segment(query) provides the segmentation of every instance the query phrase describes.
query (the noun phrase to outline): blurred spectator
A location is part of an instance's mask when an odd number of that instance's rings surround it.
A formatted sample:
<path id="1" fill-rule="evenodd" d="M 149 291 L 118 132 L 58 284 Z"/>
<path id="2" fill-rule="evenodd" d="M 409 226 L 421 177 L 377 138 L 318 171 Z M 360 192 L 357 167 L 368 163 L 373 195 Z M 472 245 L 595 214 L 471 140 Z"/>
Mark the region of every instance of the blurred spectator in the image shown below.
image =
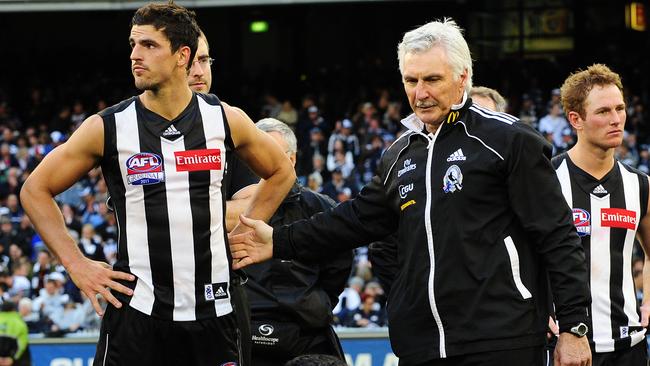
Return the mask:
<path id="1" fill-rule="evenodd" d="M 75 332 L 81 328 L 81 325 L 84 319 L 84 313 L 73 300 L 68 300 L 63 306 L 63 308 L 58 310 L 51 315 L 52 324 L 50 330 L 46 335 L 51 336 L 61 336 L 65 334 Z"/>
<path id="2" fill-rule="evenodd" d="M 46 317 L 51 318 L 54 313 L 62 311 L 64 304 L 68 302 L 70 299 L 69 295 L 63 293 L 63 285 L 65 281 L 65 277 L 59 272 L 53 272 L 46 276 L 45 283 L 45 287 L 39 291 L 39 295 L 33 300 L 33 310 L 40 313 L 42 317 Z"/>
<path id="3" fill-rule="evenodd" d="M 95 232 L 93 225 L 89 224 L 85 224 L 82 228 L 82 232 L 81 237 L 78 244 L 79 248 L 84 255 L 92 260 L 106 262 L 106 258 L 102 246 L 101 239 Z"/>
<path id="4" fill-rule="evenodd" d="M 35 294 L 39 294 L 41 290 L 45 287 L 45 281 L 49 273 L 53 270 L 52 265 L 52 258 L 50 253 L 48 249 L 43 249 L 38 251 L 36 263 L 34 265 L 32 269 L 32 289 Z"/>
<path id="5" fill-rule="evenodd" d="M 278 114 L 276 118 L 284 122 L 295 131 L 298 118 L 298 114 L 297 112 L 289 100 L 285 100 L 282 105 L 282 108 Z"/>
<path id="6" fill-rule="evenodd" d="M 352 173 L 355 167 L 353 154 L 345 149 L 344 142 L 341 140 L 335 140 L 333 145 L 333 151 L 327 155 L 327 168 L 330 172 L 334 172 L 336 170 L 340 170 L 344 179 L 347 179 Z"/>
<path id="7" fill-rule="evenodd" d="M 33 311 L 33 301 L 29 298 L 22 298 L 18 304 L 18 311 L 20 315 L 25 322 L 28 328 L 29 333 L 40 333 L 46 331 L 46 324 L 41 318 L 38 312 Z"/>
<path id="8" fill-rule="evenodd" d="M 338 324 L 346 324 L 350 313 L 356 310 L 361 304 L 361 298 L 360 294 L 364 283 L 363 279 L 357 276 L 349 278 L 348 285 L 339 296 L 339 300 L 336 306 L 333 310 L 334 316 L 336 317 Z"/>
<path id="9" fill-rule="evenodd" d="M 351 313 L 350 319 L 348 325 L 352 327 L 364 327 L 371 328 L 383 326 L 385 322 L 383 312 L 380 305 L 375 300 L 375 296 L 369 295 L 364 298 L 360 307 Z"/>
<path id="10" fill-rule="evenodd" d="M 519 116 L 520 122 L 524 123 L 536 129 L 538 128 L 538 116 L 537 109 L 533 101 L 528 94 L 522 95 L 522 101 Z"/>
<path id="11" fill-rule="evenodd" d="M 563 142 L 562 132 L 570 126 L 562 113 L 561 106 L 559 103 L 554 103 L 550 108 L 548 114 L 541 118 L 539 122 L 539 131 L 546 135 L 547 134 L 552 134 L 552 142 L 556 149 L 561 147 Z"/>

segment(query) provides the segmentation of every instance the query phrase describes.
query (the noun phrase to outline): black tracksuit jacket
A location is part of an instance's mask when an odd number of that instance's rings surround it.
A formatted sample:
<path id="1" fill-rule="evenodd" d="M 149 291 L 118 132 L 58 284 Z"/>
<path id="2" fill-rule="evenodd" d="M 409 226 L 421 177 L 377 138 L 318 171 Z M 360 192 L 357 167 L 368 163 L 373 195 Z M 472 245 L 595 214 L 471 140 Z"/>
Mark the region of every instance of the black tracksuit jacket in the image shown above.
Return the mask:
<path id="1" fill-rule="evenodd" d="M 274 258 L 316 258 L 381 239 L 398 230 L 398 271 L 389 296 L 387 307 L 392 349 L 405 365 L 463 354 L 543 345 L 548 316 L 548 283 L 550 279 L 559 325 L 586 322 L 590 298 L 584 252 L 573 224 L 571 211 L 564 200 L 559 183 L 549 160 L 551 147 L 536 131 L 504 113 L 496 113 L 475 105 L 465 96 L 462 104 L 454 107 L 436 134 L 427 134 L 422 122 L 412 114 L 401 122 L 409 129 L 383 154 L 377 174 L 357 197 L 323 214 L 274 230 Z"/>

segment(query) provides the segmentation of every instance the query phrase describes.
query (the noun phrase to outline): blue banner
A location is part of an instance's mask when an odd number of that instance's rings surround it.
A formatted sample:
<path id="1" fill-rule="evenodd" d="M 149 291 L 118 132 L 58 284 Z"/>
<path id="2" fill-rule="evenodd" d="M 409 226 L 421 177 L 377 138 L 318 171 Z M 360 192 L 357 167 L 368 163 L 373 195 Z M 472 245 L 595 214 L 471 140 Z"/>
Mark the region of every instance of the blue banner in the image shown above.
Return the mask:
<path id="1" fill-rule="evenodd" d="M 96 345 L 93 341 L 84 340 L 80 340 L 79 343 L 71 343 L 73 340 L 65 339 L 64 343 L 56 343 L 64 340 L 39 340 L 39 342 L 30 344 L 30 348 L 32 355 L 34 366 L 92 366 Z M 387 338 L 347 338 L 342 336 L 342 345 L 344 350 L 347 363 L 351 366 L 398 366 L 398 360 L 391 351 L 390 344 Z"/>

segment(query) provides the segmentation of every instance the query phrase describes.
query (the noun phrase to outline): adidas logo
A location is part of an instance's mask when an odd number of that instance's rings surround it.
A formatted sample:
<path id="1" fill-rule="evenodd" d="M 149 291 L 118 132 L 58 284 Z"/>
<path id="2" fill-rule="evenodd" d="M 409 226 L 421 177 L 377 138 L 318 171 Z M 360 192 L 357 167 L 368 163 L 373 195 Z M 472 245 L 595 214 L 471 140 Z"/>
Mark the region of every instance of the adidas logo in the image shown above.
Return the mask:
<path id="1" fill-rule="evenodd" d="M 608 192 L 602 185 L 598 185 L 592 192 L 594 194 L 608 194 Z"/>
<path id="2" fill-rule="evenodd" d="M 463 154 L 462 149 L 459 149 L 453 153 L 447 158 L 447 162 L 460 161 L 464 161 L 466 160 L 466 156 Z"/>
<path id="3" fill-rule="evenodd" d="M 174 126 L 175 125 L 170 125 L 163 133 L 162 135 L 165 137 L 170 136 L 174 136 L 181 135 L 181 132 L 177 130 Z"/>
<path id="4" fill-rule="evenodd" d="M 215 293 L 215 296 L 222 296 L 226 295 L 225 290 L 224 292 L 223 287 L 219 287 Z"/>

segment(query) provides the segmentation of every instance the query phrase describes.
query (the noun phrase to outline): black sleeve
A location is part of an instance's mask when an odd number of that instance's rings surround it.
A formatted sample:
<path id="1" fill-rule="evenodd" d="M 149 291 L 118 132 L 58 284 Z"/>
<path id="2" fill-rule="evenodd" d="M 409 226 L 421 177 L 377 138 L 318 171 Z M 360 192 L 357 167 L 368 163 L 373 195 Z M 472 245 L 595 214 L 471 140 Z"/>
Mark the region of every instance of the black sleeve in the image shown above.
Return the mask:
<path id="1" fill-rule="evenodd" d="M 273 242 L 279 245 L 274 245 L 273 254 L 274 258 L 287 259 L 316 260 L 326 257 L 331 257 L 333 253 L 358 247 L 383 238 L 397 229 L 398 220 L 397 213 L 389 207 L 384 186 L 380 177 L 376 175 L 371 182 L 365 186 L 356 198 L 345 202 L 331 210 L 314 215 L 310 220 L 301 220 L 287 226 L 283 226 L 274 230 L 273 237 Z"/>
<path id="2" fill-rule="evenodd" d="M 319 278 L 319 283 L 329 298 L 333 309 L 337 304 L 339 296 L 344 289 L 350 276 L 352 264 L 354 259 L 354 254 L 352 250 L 344 250 L 334 257 L 321 260 Z M 319 200 L 318 208 L 314 213 L 325 211 L 336 206 L 336 202 L 329 197 L 318 193 L 310 192 Z"/>
<path id="3" fill-rule="evenodd" d="M 228 172 L 230 176 L 228 185 L 226 188 L 226 200 L 231 200 L 236 193 L 247 186 L 258 183 L 261 179 L 238 157 L 234 153 L 229 163 Z"/>
<path id="4" fill-rule="evenodd" d="M 588 285 L 588 275 L 584 250 L 573 224 L 572 213 L 562 194 L 560 184 L 549 159 L 550 147 L 547 142 L 530 132 L 523 130 L 513 138 L 510 153 L 506 162 L 509 197 L 513 210 L 526 231 L 535 242 L 537 251 L 542 258 L 549 277 L 558 319 L 561 325 L 587 321 L 587 308 L 591 301 Z"/>
<path id="5" fill-rule="evenodd" d="M 392 234 L 383 240 L 371 243 L 369 246 L 368 255 L 370 261 L 372 265 L 372 272 L 378 279 L 387 296 L 388 296 L 393 282 L 398 272 L 398 259 L 397 261 L 398 249 L 397 247 L 398 243 L 396 234 Z"/>

